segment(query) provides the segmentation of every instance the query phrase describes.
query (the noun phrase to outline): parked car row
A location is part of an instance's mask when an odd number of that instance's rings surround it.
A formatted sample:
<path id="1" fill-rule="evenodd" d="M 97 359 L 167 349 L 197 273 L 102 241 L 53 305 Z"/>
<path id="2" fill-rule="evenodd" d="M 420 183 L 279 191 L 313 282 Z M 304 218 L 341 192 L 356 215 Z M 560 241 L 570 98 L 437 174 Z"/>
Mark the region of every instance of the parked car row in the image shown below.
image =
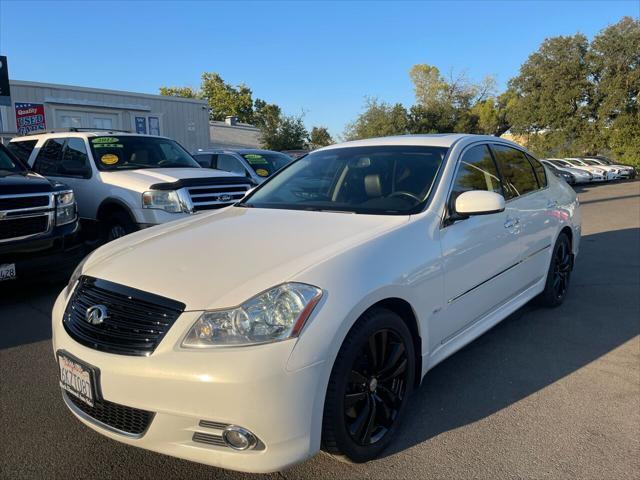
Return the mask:
<path id="1" fill-rule="evenodd" d="M 26 275 L 27 261 L 39 263 L 40 253 L 69 248 L 80 251 L 79 222 L 82 230 L 82 240 L 94 246 L 142 229 L 188 216 L 195 213 L 222 208 L 237 202 L 252 188 L 294 159 L 286 155 L 265 150 L 217 151 L 202 151 L 193 156 L 175 141 L 168 138 L 117 131 L 75 129 L 34 134 L 13 138 L 6 148 L 2 148 L 0 160 L 0 280 Z M 61 212 L 66 209 L 74 215 L 62 221 Z M 43 248 L 34 248 L 34 241 Z"/>
<path id="2" fill-rule="evenodd" d="M 540 160 L 556 175 L 563 178 L 571 185 L 594 182 L 602 182 L 623 179 L 631 179 L 636 177 L 636 171 L 634 166 L 615 163 L 603 156 L 598 156 L 594 157 L 573 157 L 561 159 L 557 158 L 549 158 Z"/>

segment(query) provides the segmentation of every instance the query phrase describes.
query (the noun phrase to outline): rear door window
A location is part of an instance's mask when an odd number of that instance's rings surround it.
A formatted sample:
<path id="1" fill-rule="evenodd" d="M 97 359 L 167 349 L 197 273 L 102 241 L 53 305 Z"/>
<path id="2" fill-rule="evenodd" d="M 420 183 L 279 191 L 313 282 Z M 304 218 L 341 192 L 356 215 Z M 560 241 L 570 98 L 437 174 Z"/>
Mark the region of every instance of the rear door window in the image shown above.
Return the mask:
<path id="1" fill-rule="evenodd" d="M 505 198 L 510 199 L 529 193 L 538 189 L 538 182 L 532 166 L 523 152 L 507 146 L 493 143 L 492 148 L 503 179 L 504 184 Z"/>
<path id="2" fill-rule="evenodd" d="M 39 151 L 34 164 L 34 170 L 44 176 L 60 176 L 61 160 L 65 142 L 64 138 L 48 139 Z"/>
<path id="3" fill-rule="evenodd" d="M 61 176 L 85 177 L 91 175 L 91 167 L 90 165 L 85 142 L 82 138 L 69 138 L 63 151 L 62 160 L 59 170 Z"/>
<path id="4" fill-rule="evenodd" d="M 37 143 L 37 140 L 26 140 L 20 141 L 10 142 L 7 146 L 8 150 L 12 153 L 25 164 L 27 164 L 31 154 Z"/>

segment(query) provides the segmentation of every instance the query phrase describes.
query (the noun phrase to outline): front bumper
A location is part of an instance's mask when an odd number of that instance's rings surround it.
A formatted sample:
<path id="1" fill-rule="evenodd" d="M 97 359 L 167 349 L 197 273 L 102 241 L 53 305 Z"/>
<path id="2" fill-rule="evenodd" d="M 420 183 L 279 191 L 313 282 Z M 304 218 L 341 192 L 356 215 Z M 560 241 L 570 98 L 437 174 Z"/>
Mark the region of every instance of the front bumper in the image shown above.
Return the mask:
<path id="1" fill-rule="evenodd" d="M 0 264 L 16 264 L 17 280 L 29 280 L 39 278 L 43 275 L 51 275 L 59 273 L 65 273 L 79 262 L 85 254 L 85 248 L 79 240 L 78 233 L 79 228 L 77 222 L 60 227 L 56 227 L 52 233 L 43 237 L 37 237 L 19 241 L 0 244 Z"/>
<path id="2" fill-rule="evenodd" d="M 68 335 L 61 322 L 66 302 L 64 291 L 55 303 L 52 316 L 53 353 L 63 350 L 85 363 L 98 369 L 102 398 L 121 405 L 149 411 L 155 414 L 146 432 L 139 438 L 118 434 L 98 424 L 70 407 L 76 416 L 89 427 L 115 440 L 139 447 L 205 464 L 242 471 L 259 472 L 277 471 L 308 458 L 319 449 L 319 434 L 312 434 L 312 419 L 315 411 L 325 401 L 321 387 L 325 364 L 321 362 L 293 372 L 285 369 L 295 344 L 295 339 L 261 346 L 185 350 L 178 346 L 186 330 L 197 318 L 199 312 L 183 312 L 153 354 L 147 357 L 136 357 L 104 353 L 79 344 Z M 260 441 L 262 447 L 253 450 L 237 451 L 225 446 L 194 441 L 194 435 L 221 435 L 217 428 L 199 426 L 201 421 L 237 425 L 250 430 Z"/>

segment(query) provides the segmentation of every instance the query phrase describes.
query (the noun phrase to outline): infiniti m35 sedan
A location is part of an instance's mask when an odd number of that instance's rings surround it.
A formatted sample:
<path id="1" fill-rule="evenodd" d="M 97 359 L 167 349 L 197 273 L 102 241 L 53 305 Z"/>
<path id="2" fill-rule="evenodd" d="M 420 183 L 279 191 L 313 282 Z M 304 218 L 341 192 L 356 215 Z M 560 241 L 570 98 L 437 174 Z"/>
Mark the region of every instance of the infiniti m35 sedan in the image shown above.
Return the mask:
<path id="1" fill-rule="evenodd" d="M 80 264 L 58 298 L 52 316 L 54 349 L 64 402 L 81 422 L 114 440 L 189 460 L 242 471 L 263 472 L 276 471 L 303 460 L 322 449 L 360 463 L 374 458 L 393 440 L 405 416 L 409 397 L 429 370 L 532 299 L 549 308 L 564 302 L 581 235 L 580 211 L 575 192 L 522 147 L 496 137 L 452 134 L 389 137 L 344 143 L 320 149 L 288 165 L 234 205 L 128 235 L 96 250 Z"/>

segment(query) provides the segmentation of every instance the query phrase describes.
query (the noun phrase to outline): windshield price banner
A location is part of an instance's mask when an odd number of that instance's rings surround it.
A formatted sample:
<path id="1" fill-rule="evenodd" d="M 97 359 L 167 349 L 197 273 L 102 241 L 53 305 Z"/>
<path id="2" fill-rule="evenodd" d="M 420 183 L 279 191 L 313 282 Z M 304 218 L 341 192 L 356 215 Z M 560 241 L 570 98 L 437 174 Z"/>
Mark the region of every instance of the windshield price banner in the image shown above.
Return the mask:
<path id="1" fill-rule="evenodd" d="M 20 135 L 24 135 L 32 131 L 41 130 L 45 130 L 46 126 L 45 113 L 43 104 L 25 103 L 16 103 L 15 105 L 17 130 Z"/>

